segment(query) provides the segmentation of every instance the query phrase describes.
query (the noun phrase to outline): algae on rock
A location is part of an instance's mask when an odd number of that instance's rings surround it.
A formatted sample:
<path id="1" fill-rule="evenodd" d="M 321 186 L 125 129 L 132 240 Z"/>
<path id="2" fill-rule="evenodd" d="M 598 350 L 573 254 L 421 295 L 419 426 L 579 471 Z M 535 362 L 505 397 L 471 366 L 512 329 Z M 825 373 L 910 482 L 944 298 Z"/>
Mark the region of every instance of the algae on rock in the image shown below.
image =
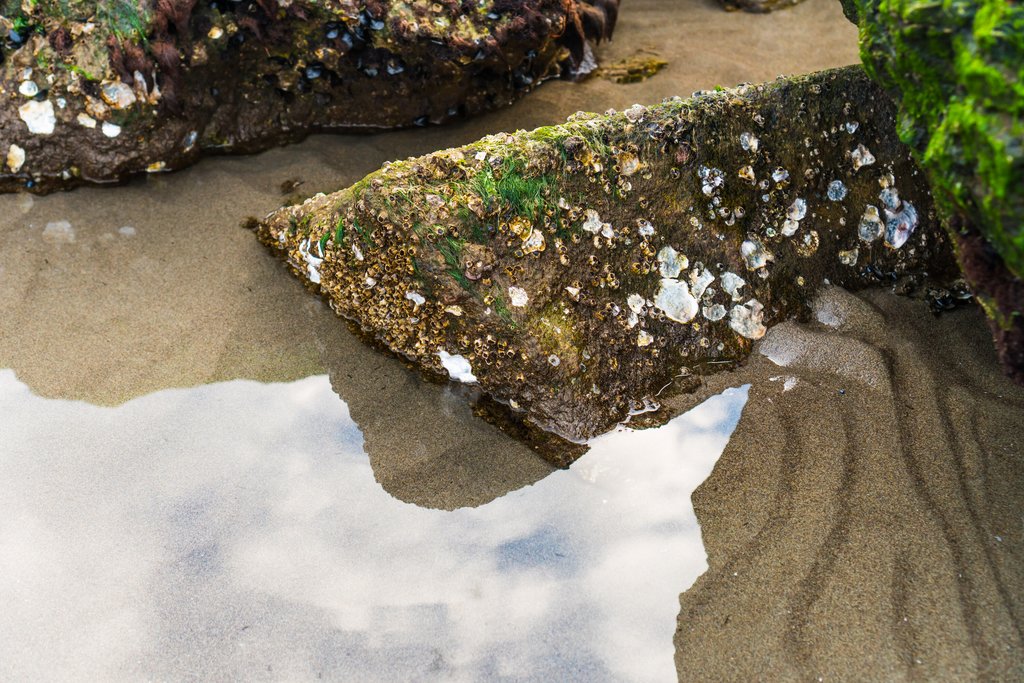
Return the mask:
<path id="1" fill-rule="evenodd" d="M 260 238 L 284 256 L 294 272 L 327 298 L 336 312 L 424 369 L 473 383 L 528 421 L 572 441 L 584 440 L 655 404 L 660 391 L 681 375 L 735 366 L 770 324 L 805 313 L 812 293 L 824 280 L 850 288 L 926 268 L 940 278 L 955 272 L 944 232 L 938 230 L 927 184 L 894 132 L 894 105 L 858 66 L 663 102 L 603 115 L 577 113 L 562 125 L 487 137 L 468 146 L 389 164 L 350 188 L 274 212 L 257 228 Z"/>
<path id="2" fill-rule="evenodd" d="M 0 163 L 0 192 L 22 189 L 44 191 L 85 182 L 112 182 L 137 173 L 173 170 L 194 162 L 203 152 L 253 151 L 297 139 L 314 130 L 384 128 L 424 125 L 501 106 L 582 59 L 589 41 L 611 36 L 618 0 L 484 0 L 477 2 L 402 0 L 258 0 L 251 2 L 176 0 L 0 0 Z"/>
<path id="3" fill-rule="evenodd" d="M 1009 374 L 1024 384 L 1024 145 L 1024 5 L 1007 0 L 842 0 L 846 16 L 859 25 L 861 56 L 868 73 L 894 97 L 899 105 L 898 132 L 930 178 L 936 202 L 954 241 L 963 271 L 988 315 L 1002 362 Z"/>

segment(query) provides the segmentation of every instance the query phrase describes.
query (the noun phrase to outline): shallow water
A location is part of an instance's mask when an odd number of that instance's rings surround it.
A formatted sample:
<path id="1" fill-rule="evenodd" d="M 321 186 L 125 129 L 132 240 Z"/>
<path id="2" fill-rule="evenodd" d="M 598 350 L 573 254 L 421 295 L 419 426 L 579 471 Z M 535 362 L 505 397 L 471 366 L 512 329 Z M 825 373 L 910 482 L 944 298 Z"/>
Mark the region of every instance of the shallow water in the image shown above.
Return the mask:
<path id="1" fill-rule="evenodd" d="M 51 679 L 372 680 L 671 680 L 675 677 L 671 639 L 677 612 L 675 597 L 707 567 L 690 497 L 721 453 L 746 401 L 746 389 L 730 390 L 660 428 L 641 432 L 622 429 L 594 440 L 589 455 L 568 469 L 477 508 L 441 511 L 399 502 L 375 484 L 358 426 L 324 374 L 278 385 L 236 381 L 156 392 L 112 408 L 37 396 L 9 370 L 0 371 L 0 444 L 0 603 L 0 675 L 7 680 Z"/>

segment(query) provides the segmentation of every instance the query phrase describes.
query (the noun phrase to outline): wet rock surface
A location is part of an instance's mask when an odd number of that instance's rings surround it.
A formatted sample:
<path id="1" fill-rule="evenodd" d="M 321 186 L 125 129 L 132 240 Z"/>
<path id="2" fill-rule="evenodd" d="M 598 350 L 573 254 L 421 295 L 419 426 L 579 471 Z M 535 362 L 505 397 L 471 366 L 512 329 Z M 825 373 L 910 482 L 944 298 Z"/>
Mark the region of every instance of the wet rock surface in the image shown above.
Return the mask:
<path id="1" fill-rule="evenodd" d="M 732 11 L 741 10 L 753 13 L 766 13 L 791 7 L 803 1 L 804 0 L 718 0 L 725 10 Z"/>
<path id="2" fill-rule="evenodd" d="M 426 125 L 503 106 L 544 80 L 593 60 L 588 42 L 610 37 L 616 16 L 618 0 L 493 0 L 477 3 L 376 0 L 261 0 L 241 3 L 221 0 L 3 1 L 0 11 L 0 192 L 22 189 L 46 191 L 86 182 L 115 182 L 137 173 L 169 171 L 188 165 L 205 153 L 250 152 L 298 139 L 313 131 L 374 129 Z"/>
<path id="3" fill-rule="evenodd" d="M 1020 142 L 1024 135 L 1024 8 L 1012 2 L 956 0 L 937 4 L 923 0 L 895 3 L 884 0 L 843 0 L 844 13 L 860 27 L 860 55 L 869 74 L 899 102 L 899 131 L 928 175 L 942 216 L 956 245 L 960 264 L 979 302 L 986 311 L 1003 367 L 1018 383 L 1024 384 L 1024 195 L 1024 149 Z"/>
<path id="4" fill-rule="evenodd" d="M 750 85 L 603 115 L 577 113 L 562 125 L 491 136 L 468 146 L 389 164 L 345 191 L 315 197 L 272 214 L 257 228 L 260 238 L 284 256 L 294 272 L 327 298 L 337 313 L 358 323 L 365 332 L 427 371 L 478 384 L 484 393 L 527 423 L 576 442 L 590 437 L 631 415 L 655 409 L 661 389 L 688 376 L 736 366 L 771 324 L 806 313 L 809 297 L 824 280 L 852 288 L 913 274 L 951 279 L 955 268 L 923 177 L 894 133 L 892 103 L 857 66 L 759 85 Z"/>

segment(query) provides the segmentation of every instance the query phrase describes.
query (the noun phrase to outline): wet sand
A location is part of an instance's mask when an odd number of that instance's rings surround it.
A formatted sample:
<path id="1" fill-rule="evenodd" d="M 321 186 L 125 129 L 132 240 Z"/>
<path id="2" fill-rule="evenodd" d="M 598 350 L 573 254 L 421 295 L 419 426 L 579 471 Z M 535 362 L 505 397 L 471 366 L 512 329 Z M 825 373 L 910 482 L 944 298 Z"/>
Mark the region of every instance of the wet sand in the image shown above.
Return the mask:
<path id="1" fill-rule="evenodd" d="M 751 398 L 738 427 L 710 478 L 694 493 L 694 501 L 711 567 L 681 599 L 676 658 L 681 680 L 1019 680 L 1024 672 L 1024 645 L 1020 634 L 1024 612 L 1024 533 L 1019 512 L 1024 508 L 1024 391 L 1001 376 L 980 311 L 971 308 L 934 318 L 922 303 L 875 290 L 858 297 L 836 290 L 830 294 L 820 319 L 846 318 L 839 330 L 816 322 L 774 327 L 760 346 L 761 353 L 788 364 L 781 367 L 764 355 L 755 356 L 746 368 L 708 383 L 751 381 Z"/>
<path id="2" fill-rule="evenodd" d="M 0 231 L 7 243 L 0 256 L 0 363 L 42 396 L 114 405 L 163 389 L 239 378 L 281 382 L 326 372 L 362 430 L 376 479 L 393 496 L 422 505 L 448 509 L 481 503 L 546 477 L 551 467 L 477 418 L 457 389 L 424 383 L 394 359 L 362 344 L 238 225 L 248 215 L 263 215 L 281 204 L 280 182 L 301 177 L 300 192 L 330 191 L 353 182 L 385 161 L 465 143 L 488 133 L 551 123 L 577 110 L 617 108 L 707 88 L 856 62 L 856 31 L 832 0 L 813 0 L 775 15 L 726 14 L 711 0 L 626 0 L 616 41 L 601 51 L 607 63 L 651 48 L 670 63 L 665 70 L 641 84 L 620 85 L 596 78 L 582 84 L 549 82 L 510 109 L 451 126 L 361 137 L 316 136 L 299 145 L 250 157 L 210 159 L 182 173 L 150 176 L 120 188 L 87 188 L 42 198 L 0 196 Z M 715 471 L 693 497 L 711 568 L 682 598 L 676 660 L 682 680 L 1004 679 L 1024 676 L 1020 621 L 1024 588 L 1021 519 L 1024 394 L 1000 377 L 980 315 L 972 309 L 933 319 L 917 303 L 869 293 L 867 311 L 846 330 L 811 336 L 786 328 L 789 343 L 811 340 L 832 351 L 797 367 L 780 368 L 759 356 L 741 371 L 710 378 L 703 394 L 752 381 L 750 402 Z"/>

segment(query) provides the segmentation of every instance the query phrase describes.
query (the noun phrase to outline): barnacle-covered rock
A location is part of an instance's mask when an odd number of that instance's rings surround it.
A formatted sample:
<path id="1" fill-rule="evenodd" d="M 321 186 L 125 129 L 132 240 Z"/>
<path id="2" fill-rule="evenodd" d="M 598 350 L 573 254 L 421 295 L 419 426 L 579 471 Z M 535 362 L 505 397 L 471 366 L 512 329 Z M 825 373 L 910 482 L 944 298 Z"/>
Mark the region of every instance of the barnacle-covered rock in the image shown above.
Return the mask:
<path id="1" fill-rule="evenodd" d="M 1004 369 L 1020 383 L 1024 381 L 1024 142 L 1024 5 L 1008 0 L 842 0 L 846 16 L 859 25 L 861 56 L 868 73 L 892 95 L 899 104 L 898 132 L 929 176 L 939 209 L 956 245 L 959 261 L 979 303 L 986 309 Z"/>
<path id="2" fill-rule="evenodd" d="M 0 0 L 0 160 L 16 145 L 15 163 L 0 164 L 0 192 L 25 188 L 41 191 L 87 182 L 114 182 L 136 173 L 174 170 L 194 161 L 205 152 L 249 152 L 297 139 L 314 130 L 389 128 L 428 124 L 505 105 L 543 80 L 592 60 L 587 43 L 611 36 L 619 0 L 438 0 L 201 0 Z"/>
<path id="3" fill-rule="evenodd" d="M 944 232 L 938 229 L 926 183 L 895 134 L 893 104 L 858 66 L 664 102 L 604 115 L 578 113 L 561 125 L 491 136 L 468 146 L 386 165 L 352 187 L 273 212 L 258 228 L 259 237 L 285 257 L 294 272 L 326 296 L 337 313 L 351 319 L 392 350 L 439 374 L 478 384 L 484 392 L 538 426 L 572 440 L 583 440 L 652 405 L 661 390 L 679 375 L 735 366 L 771 324 L 804 313 L 813 291 L 826 280 L 849 288 L 926 268 L 938 278 L 956 271 Z M 901 225 L 907 237 L 897 245 L 886 241 L 884 226 L 873 232 L 861 228 L 864 216 Z M 870 148 L 875 163 L 855 169 L 851 159 L 860 147 Z M 487 263 L 468 277 L 466 261 Z M 539 232 L 546 249 L 528 248 Z"/>

